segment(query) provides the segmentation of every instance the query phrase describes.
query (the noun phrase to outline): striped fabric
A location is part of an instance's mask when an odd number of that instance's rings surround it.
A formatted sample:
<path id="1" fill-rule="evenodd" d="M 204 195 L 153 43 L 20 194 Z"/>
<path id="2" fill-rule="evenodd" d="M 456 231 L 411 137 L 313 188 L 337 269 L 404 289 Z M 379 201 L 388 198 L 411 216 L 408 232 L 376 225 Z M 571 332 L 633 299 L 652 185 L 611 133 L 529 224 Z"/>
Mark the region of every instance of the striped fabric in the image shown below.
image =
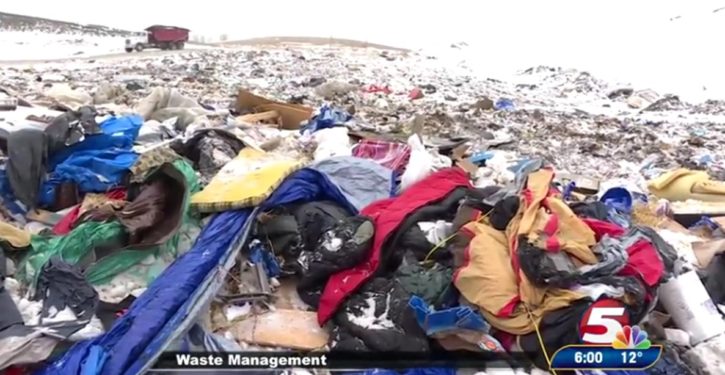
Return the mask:
<path id="1" fill-rule="evenodd" d="M 355 146 L 353 153 L 354 156 L 373 160 L 384 166 L 389 168 L 401 174 L 407 165 L 411 152 L 410 146 L 406 144 L 397 142 L 391 142 L 376 140 L 363 140 Z"/>

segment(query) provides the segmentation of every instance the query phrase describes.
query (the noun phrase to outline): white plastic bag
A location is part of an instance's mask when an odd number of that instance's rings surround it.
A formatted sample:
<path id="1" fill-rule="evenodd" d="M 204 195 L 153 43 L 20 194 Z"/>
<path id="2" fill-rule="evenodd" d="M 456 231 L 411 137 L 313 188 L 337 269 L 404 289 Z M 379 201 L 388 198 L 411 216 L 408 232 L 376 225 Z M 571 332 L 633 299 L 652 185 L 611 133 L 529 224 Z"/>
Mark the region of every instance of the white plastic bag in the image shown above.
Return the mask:
<path id="1" fill-rule="evenodd" d="M 319 161 L 336 156 L 352 156 L 352 150 L 348 134 L 348 129 L 345 127 L 334 127 L 319 130 L 312 134 L 312 136 L 317 146 L 314 153 L 314 160 Z"/>
<path id="2" fill-rule="evenodd" d="M 400 191 L 404 191 L 415 183 L 424 179 L 433 172 L 440 169 L 453 166 L 450 158 L 441 155 L 435 150 L 427 151 L 420 138 L 417 134 L 412 134 L 408 140 L 408 144 L 411 148 L 411 155 L 405 171 L 401 176 Z"/>

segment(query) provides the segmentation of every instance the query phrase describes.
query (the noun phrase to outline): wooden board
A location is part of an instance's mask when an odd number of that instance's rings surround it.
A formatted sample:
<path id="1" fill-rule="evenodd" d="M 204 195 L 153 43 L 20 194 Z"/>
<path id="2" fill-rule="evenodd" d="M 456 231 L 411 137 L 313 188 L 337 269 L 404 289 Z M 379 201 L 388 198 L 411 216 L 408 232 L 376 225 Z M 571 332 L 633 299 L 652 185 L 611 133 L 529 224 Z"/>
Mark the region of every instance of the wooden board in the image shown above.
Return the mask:
<path id="1" fill-rule="evenodd" d="M 328 334 L 326 330 L 318 326 L 316 312 L 280 309 L 260 315 L 253 316 L 233 325 L 230 329 L 236 340 L 258 345 L 303 350 L 312 350 L 324 347 L 328 341 Z"/>

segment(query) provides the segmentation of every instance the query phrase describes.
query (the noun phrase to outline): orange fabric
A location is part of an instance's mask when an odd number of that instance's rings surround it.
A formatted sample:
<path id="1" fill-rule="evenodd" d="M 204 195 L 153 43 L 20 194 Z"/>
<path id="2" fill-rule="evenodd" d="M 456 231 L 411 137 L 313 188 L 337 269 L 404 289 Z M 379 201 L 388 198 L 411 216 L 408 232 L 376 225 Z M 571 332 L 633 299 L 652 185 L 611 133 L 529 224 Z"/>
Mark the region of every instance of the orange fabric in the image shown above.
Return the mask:
<path id="1" fill-rule="evenodd" d="M 526 187 L 523 192 L 519 211 L 510 222 L 505 233 L 494 229 L 486 223 L 470 222 L 460 230 L 474 234 L 465 253 L 465 263 L 455 272 L 454 283 L 465 299 L 477 306 L 488 322 L 497 328 L 515 335 L 527 334 L 534 331 L 534 324 L 547 312 L 566 307 L 576 300 L 581 299 L 585 295 L 564 289 L 541 288 L 532 284 L 519 268 L 517 252 L 519 238 L 526 240 L 545 251 L 565 251 L 582 263 L 593 264 L 597 262 L 597 258 L 590 248 L 596 244 L 595 235 L 588 225 L 577 217 L 550 187 L 555 173 L 551 170 L 543 169 L 529 175 Z M 529 318 L 524 305 L 530 309 L 535 321 Z"/>
<path id="2" fill-rule="evenodd" d="M 466 251 L 465 262 L 457 271 L 454 280 L 455 285 L 465 299 L 478 307 L 485 319 L 496 328 L 517 335 L 526 334 L 534 331 L 534 326 L 521 302 L 528 305 L 537 321 L 546 312 L 569 306 L 572 302 L 585 296 L 568 290 L 552 289 L 541 289 L 531 285 L 521 271 L 515 272 L 511 265 L 511 258 L 505 233 L 482 223 L 471 222 L 461 229 L 475 234 Z"/>

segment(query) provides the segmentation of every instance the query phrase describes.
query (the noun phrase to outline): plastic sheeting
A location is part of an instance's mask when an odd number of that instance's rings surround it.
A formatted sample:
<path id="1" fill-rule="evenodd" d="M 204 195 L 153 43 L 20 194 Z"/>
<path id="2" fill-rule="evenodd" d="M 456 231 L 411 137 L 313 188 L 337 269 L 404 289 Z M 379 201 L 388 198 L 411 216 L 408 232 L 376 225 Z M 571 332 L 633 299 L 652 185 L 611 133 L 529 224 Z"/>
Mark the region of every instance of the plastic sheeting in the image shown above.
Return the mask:
<path id="1" fill-rule="evenodd" d="M 394 184 L 393 171 L 371 160 L 348 156 L 339 156 L 315 163 L 311 167 L 326 174 L 330 179 L 340 190 L 347 200 L 359 210 L 373 202 L 382 199 L 389 198 Z"/>
<path id="2" fill-rule="evenodd" d="M 35 279 L 37 273 L 52 256 L 59 256 L 63 261 L 73 264 L 78 263 L 92 251 L 97 248 L 106 247 L 118 247 L 125 238 L 125 229 L 118 221 L 103 222 L 89 221 L 81 224 L 65 236 L 33 236 L 31 240 L 32 247 L 27 256 L 19 266 L 19 273 L 27 282 Z M 152 249 L 137 250 L 127 249 L 105 257 L 89 267 L 86 274 L 87 278 L 92 284 L 97 285 L 109 280 L 117 274 L 127 270 L 152 254 L 165 256 L 172 259 L 176 257 L 179 246 L 180 237 L 186 232 L 198 226 L 196 220 L 192 220 L 189 214 L 189 203 L 190 195 L 199 189 L 198 178 L 190 165 L 185 161 L 177 160 L 173 164 L 184 176 L 187 191 L 185 197 L 184 221 L 181 229 L 176 233 L 165 243 Z M 145 279 L 153 279 L 157 275 L 147 273 Z"/>
<path id="3" fill-rule="evenodd" d="M 301 134 L 307 131 L 313 133 L 323 129 L 326 129 L 338 126 L 344 126 L 346 122 L 350 121 L 353 117 L 349 113 L 342 109 L 329 107 L 328 105 L 324 105 L 319 110 L 319 114 L 310 119 L 307 125 L 303 126 L 300 131 Z"/>
<path id="4" fill-rule="evenodd" d="M 48 165 L 48 169 L 52 171 L 57 166 L 70 157 L 82 151 L 97 150 L 106 150 L 116 148 L 128 150 L 132 148 L 143 122 L 142 117 L 135 115 L 130 116 L 116 117 L 108 118 L 99 125 L 102 131 L 101 134 L 88 136 L 81 142 L 68 147 L 50 156 Z"/>
<path id="5" fill-rule="evenodd" d="M 50 156 L 48 163 L 48 169 L 51 173 L 49 179 L 42 185 L 40 201 L 42 205 L 51 205 L 55 200 L 55 191 L 60 184 L 66 181 L 72 181 L 76 183 L 80 192 L 103 192 L 120 184 L 129 168 L 137 161 L 138 155 L 131 150 L 143 122 L 142 118 L 136 115 L 120 117 L 112 117 L 102 122 L 100 127 L 103 133 L 89 136 L 82 141 L 66 148 Z"/>
<path id="6" fill-rule="evenodd" d="M 131 306 L 126 314 L 116 321 L 113 327 L 104 335 L 76 344 L 59 359 L 39 372 L 39 374 L 113 375 L 122 374 L 138 374 L 149 368 L 170 343 L 183 335 L 191 326 L 201 308 L 214 295 L 221 285 L 227 272 L 233 265 L 237 254 L 248 237 L 253 219 L 259 209 L 245 209 L 225 212 L 215 215 L 199 236 L 193 248 L 170 265 Z M 264 209 L 291 203 L 322 200 L 333 200 L 354 213 L 358 212 L 328 178 L 316 170 L 305 168 L 288 177 L 260 208 Z M 99 364 L 92 367 L 86 364 Z"/>
<path id="7" fill-rule="evenodd" d="M 55 170 L 50 176 L 49 180 L 44 183 L 42 188 L 41 203 L 45 205 L 51 205 L 55 200 L 55 190 L 64 182 L 71 181 L 77 183 L 79 191 L 83 193 L 92 192 L 104 192 L 121 184 L 130 167 L 138 160 L 138 154 L 128 150 L 111 149 L 109 150 L 89 150 L 76 153 L 57 166 Z"/>

